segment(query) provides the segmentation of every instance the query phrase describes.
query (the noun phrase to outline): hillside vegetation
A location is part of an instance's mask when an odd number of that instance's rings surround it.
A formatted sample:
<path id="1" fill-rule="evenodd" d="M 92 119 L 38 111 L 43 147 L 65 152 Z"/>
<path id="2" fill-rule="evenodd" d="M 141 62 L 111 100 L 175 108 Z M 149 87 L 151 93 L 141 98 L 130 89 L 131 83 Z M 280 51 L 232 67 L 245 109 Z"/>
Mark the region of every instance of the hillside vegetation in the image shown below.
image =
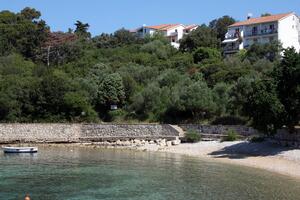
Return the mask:
<path id="1" fill-rule="evenodd" d="M 6 11 L 0 12 L 0 122 L 87 122 L 110 121 L 126 122 L 133 121 L 171 123 L 201 122 L 219 124 L 250 124 L 271 134 L 275 129 L 285 125 L 291 128 L 300 121 L 300 55 L 293 49 L 285 49 L 283 59 L 279 57 L 280 44 L 253 45 L 248 51 L 242 51 L 233 56 L 225 58 L 222 53 L 221 42 L 226 32 L 226 27 L 236 21 L 230 17 L 225 16 L 213 21 L 208 25 L 203 25 L 182 39 L 179 50 L 175 49 L 159 34 L 143 39 L 139 39 L 126 30 L 121 29 L 112 34 L 103 34 L 93 37 L 88 31 L 89 25 L 79 21 L 75 23 L 77 29 L 66 32 L 51 32 L 46 22 L 40 19 L 41 13 L 33 8 L 26 8 L 18 13 Z M 111 105 L 118 105 L 118 110 L 111 110 Z"/>

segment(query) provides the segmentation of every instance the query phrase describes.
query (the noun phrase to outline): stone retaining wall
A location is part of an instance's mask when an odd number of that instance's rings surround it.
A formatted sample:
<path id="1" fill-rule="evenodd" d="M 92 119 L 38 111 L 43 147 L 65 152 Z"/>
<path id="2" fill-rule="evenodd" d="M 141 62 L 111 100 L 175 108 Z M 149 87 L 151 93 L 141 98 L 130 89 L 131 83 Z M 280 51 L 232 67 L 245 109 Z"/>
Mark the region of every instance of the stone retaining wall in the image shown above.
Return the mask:
<path id="1" fill-rule="evenodd" d="M 182 129 L 186 131 L 189 130 L 193 130 L 203 134 L 209 134 L 214 135 L 212 134 L 221 135 L 228 134 L 226 133 L 230 130 L 233 130 L 243 136 L 249 136 L 254 135 L 259 133 L 258 131 L 250 127 L 238 125 L 209 125 L 191 124 L 183 124 L 179 125 Z"/>
<path id="2" fill-rule="evenodd" d="M 172 140 L 179 136 L 178 131 L 173 128 L 169 125 L 149 124 L 132 124 L 128 125 L 116 124 L 0 124 L 0 143 L 25 142 L 54 142 L 58 143 L 63 142 L 76 142 L 113 140 L 132 139 L 168 139 Z"/>

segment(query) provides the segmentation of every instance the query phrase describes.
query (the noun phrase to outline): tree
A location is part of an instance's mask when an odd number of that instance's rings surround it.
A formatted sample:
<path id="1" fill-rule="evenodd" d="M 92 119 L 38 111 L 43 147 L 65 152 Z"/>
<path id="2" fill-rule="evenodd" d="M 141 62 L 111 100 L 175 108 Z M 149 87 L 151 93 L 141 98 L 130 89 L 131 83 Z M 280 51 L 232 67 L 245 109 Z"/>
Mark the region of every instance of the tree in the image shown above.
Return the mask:
<path id="1" fill-rule="evenodd" d="M 261 14 L 261 17 L 271 16 L 273 14 L 267 13 L 263 13 L 265 14 Z"/>
<path id="2" fill-rule="evenodd" d="M 261 81 L 256 81 L 253 85 L 253 92 L 249 94 L 246 104 L 244 106 L 244 111 L 247 115 L 251 117 L 253 127 L 264 132 L 268 134 L 274 134 L 278 128 L 282 128 L 283 125 L 284 107 L 277 96 L 276 87 L 272 80 L 263 80 Z"/>
<path id="3" fill-rule="evenodd" d="M 114 37 L 116 38 L 116 42 L 120 45 L 125 45 L 132 44 L 137 41 L 137 39 L 135 35 L 129 31 L 123 28 L 118 30 L 114 33 Z"/>
<path id="4" fill-rule="evenodd" d="M 13 51 L 20 53 L 26 57 L 34 60 L 36 50 L 40 48 L 46 40 L 49 29 L 44 20 L 37 20 L 40 16 L 40 12 L 34 9 L 26 8 L 20 12 L 22 13 L 13 13 L 8 11 L 4 11 L 0 12 L 0 55 L 7 55 Z"/>
<path id="5" fill-rule="evenodd" d="M 229 92 L 230 99 L 229 108 L 232 115 L 243 116 L 248 115 L 244 113 L 243 112 L 243 106 L 247 103 L 249 95 L 252 93 L 253 93 L 253 88 L 252 86 L 254 82 L 259 80 L 259 79 L 255 74 L 251 75 L 250 74 L 241 77 L 236 81 Z"/>
<path id="6" fill-rule="evenodd" d="M 23 18 L 31 21 L 35 19 L 39 19 L 41 15 L 40 11 L 35 10 L 37 9 L 27 7 L 23 9 L 20 13 L 20 14 Z"/>
<path id="7" fill-rule="evenodd" d="M 125 98 L 124 86 L 123 84 L 122 77 L 117 73 L 112 73 L 114 74 L 107 75 L 103 80 L 100 86 L 99 91 L 99 103 L 107 107 L 107 108 L 111 108 L 109 107 L 114 104 L 118 105 L 122 105 Z"/>
<path id="8" fill-rule="evenodd" d="M 141 47 L 141 51 L 153 54 L 160 59 L 165 59 L 169 58 L 172 53 L 173 49 L 170 44 L 165 44 L 161 41 L 159 40 L 155 40 L 145 44 Z"/>
<path id="9" fill-rule="evenodd" d="M 294 131 L 294 126 L 298 124 L 300 120 L 300 53 L 297 53 L 294 48 L 285 49 L 283 58 L 278 66 L 274 70 L 273 77 L 277 85 L 276 89 L 278 94 L 278 98 L 284 107 L 285 113 L 284 120 L 284 124 L 288 127 L 290 131 Z"/>
<path id="10" fill-rule="evenodd" d="M 222 57 L 220 51 L 216 49 L 205 47 L 200 47 L 193 53 L 194 63 L 203 63 L 207 64 L 208 63 L 212 63 L 220 61 Z"/>
<path id="11" fill-rule="evenodd" d="M 219 38 L 222 42 L 225 38 L 225 34 L 227 33 L 228 27 L 229 26 L 235 23 L 236 21 L 235 19 L 227 15 L 226 15 L 222 17 L 214 20 L 209 23 L 209 27 L 213 29 L 213 30 L 217 32 L 217 38 Z"/>
<path id="12" fill-rule="evenodd" d="M 175 122 L 187 120 L 192 121 L 196 121 L 210 118 L 216 110 L 216 105 L 213 99 L 213 95 L 212 91 L 203 80 L 197 78 L 197 81 L 193 81 L 190 79 L 181 79 L 178 83 L 173 89 L 170 94 L 170 100 L 167 104 L 167 109 L 165 113 L 164 120 L 171 122 Z"/>
<path id="13" fill-rule="evenodd" d="M 272 62 L 277 61 L 279 60 L 280 56 L 280 52 L 282 51 L 282 47 L 280 43 L 277 41 L 272 41 L 274 42 L 263 44 L 255 44 L 251 45 L 246 54 L 245 58 L 249 60 L 252 64 L 260 59 L 266 59 Z"/>
<path id="14" fill-rule="evenodd" d="M 198 48 L 199 47 L 205 47 L 216 48 L 220 47 L 220 41 L 217 36 L 217 32 L 211 28 L 205 25 L 202 25 L 193 31 L 189 34 L 185 35 L 180 42 L 180 50 L 182 51 L 186 51 L 191 52 Z"/>
<path id="15" fill-rule="evenodd" d="M 85 121 L 90 122 L 94 122 L 98 120 L 97 113 L 92 109 L 91 105 L 86 97 L 87 95 L 82 92 L 67 92 L 64 96 L 64 102 L 65 106 L 66 114 L 70 121 L 74 121 L 78 122 Z"/>
<path id="16" fill-rule="evenodd" d="M 87 23 L 82 23 L 82 22 L 77 20 L 75 24 L 76 28 L 74 32 L 76 34 L 81 37 L 85 39 L 87 39 L 91 37 L 91 35 L 88 31 L 89 27 L 89 24 Z"/>
<path id="17" fill-rule="evenodd" d="M 220 82 L 222 83 L 217 83 L 214 87 L 212 93 L 213 91 L 214 101 L 215 103 L 217 108 L 216 111 L 216 116 L 222 116 L 229 113 L 230 97 L 230 92 L 231 86 L 225 83 Z"/>

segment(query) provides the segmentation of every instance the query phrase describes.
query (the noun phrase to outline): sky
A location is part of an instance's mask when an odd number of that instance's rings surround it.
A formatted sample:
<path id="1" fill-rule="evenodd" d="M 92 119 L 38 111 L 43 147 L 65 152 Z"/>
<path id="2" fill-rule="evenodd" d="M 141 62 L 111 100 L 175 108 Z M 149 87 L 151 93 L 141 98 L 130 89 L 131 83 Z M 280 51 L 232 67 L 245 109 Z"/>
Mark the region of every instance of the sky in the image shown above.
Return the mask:
<path id="1" fill-rule="evenodd" d="M 208 23 L 212 20 L 225 15 L 231 16 L 240 21 L 246 19 L 248 13 L 252 13 L 255 16 L 260 16 L 260 14 L 268 12 L 273 14 L 290 12 L 293 11 L 300 15 L 300 0 L 146 0 L 55 0 L 0 0 L 0 10 L 9 10 L 14 12 L 18 12 L 25 7 L 32 7 L 42 12 L 42 19 L 46 21 L 53 31 L 66 31 L 70 28 L 75 29 L 74 23 L 79 20 L 85 23 L 89 23 L 90 27 L 89 31 L 95 36 L 104 32 L 111 33 L 121 28 L 133 29 L 142 26 L 143 24 L 152 25 L 170 23 L 193 24 L 199 24 Z"/>

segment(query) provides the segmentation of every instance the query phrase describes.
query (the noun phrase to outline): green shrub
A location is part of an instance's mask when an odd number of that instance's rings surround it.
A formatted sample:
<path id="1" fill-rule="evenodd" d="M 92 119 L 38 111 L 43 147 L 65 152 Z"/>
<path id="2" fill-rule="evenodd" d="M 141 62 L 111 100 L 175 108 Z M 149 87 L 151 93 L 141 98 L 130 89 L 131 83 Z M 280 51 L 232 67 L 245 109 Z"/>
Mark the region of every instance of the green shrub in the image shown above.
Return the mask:
<path id="1" fill-rule="evenodd" d="M 255 143 L 260 143 L 264 141 L 265 139 L 265 137 L 257 135 L 254 136 L 253 135 L 250 139 L 250 142 Z"/>
<path id="2" fill-rule="evenodd" d="M 189 143 L 195 143 L 200 141 L 201 139 L 201 135 L 195 131 L 194 130 L 191 130 L 187 131 L 187 132 L 185 136 L 185 141 Z"/>
<path id="3" fill-rule="evenodd" d="M 124 120 L 126 112 L 125 111 L 121 109 L 116 109 L 118 110 L 112 110 L 108 112 L 109 117 L 109 121 L 114 122 L 120 122 L 125 121 L 125 118 Z"/>
<path id="4" fill-rule="evenodd" d="M 239 137 L 238 133 L 234 130 L 229 130 L 226 135 L 226 137 L 221 141 L 235 141 L 239 139 Z"/>

